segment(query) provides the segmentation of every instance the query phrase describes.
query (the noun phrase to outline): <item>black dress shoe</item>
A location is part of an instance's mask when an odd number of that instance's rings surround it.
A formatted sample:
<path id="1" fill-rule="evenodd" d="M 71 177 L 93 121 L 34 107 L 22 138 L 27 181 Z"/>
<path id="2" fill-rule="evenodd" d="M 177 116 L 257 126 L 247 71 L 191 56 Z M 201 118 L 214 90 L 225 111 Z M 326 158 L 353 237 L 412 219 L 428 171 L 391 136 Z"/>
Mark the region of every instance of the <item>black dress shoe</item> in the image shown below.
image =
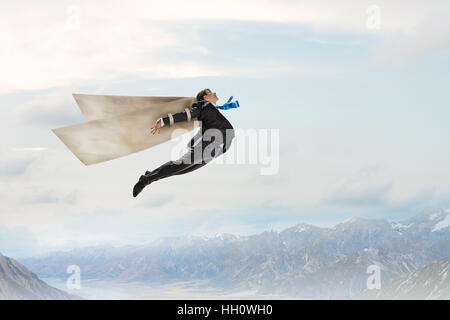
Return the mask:
<path id="1" fill-rule="evenodd" d="M 135 197 L 145 188 L 145 184 L 144 184 L 143 180 L 139 180 L 135 185 L 133 189 L 133 197 Z"/>
<path id="2" fill-rule="evenodd" d="M 152 182 L 150 178 L 148 176 L 142 175 L 139 179 L 139 180 L 135 185 L 133 189 L 133 197 L 136 197 L 145 187 L 146 186 Z"/>

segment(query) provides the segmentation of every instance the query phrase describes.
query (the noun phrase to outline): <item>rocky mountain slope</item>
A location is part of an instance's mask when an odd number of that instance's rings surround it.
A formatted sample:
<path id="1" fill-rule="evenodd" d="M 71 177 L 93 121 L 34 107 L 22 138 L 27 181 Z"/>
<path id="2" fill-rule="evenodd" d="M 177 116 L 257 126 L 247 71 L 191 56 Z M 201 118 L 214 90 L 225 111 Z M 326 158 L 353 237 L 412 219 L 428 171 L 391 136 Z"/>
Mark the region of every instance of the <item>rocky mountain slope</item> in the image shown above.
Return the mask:
<path id="1" fill-rule="evenodd" d="M 366 290 L 361 295 L 354 297 L 361 299 L 400 299 L 404 300 L 417 299 L 450 299 L 450 259 L 443 259 L 441 260 L 434 261 L 421 268 L 408 274 L 403 275 L 393 279 L 382 286 L 380 290 Z"/>
<path id="2" fill-rule="evenodd" d="M 57 300 L 76 299 L 80 299 L 48 285 L 37 277 L 37 276 L 15 260 L 4 256 L 0 252 L 0 300 L 20 300 L 25 299 L 30 300 L 53 299 Z"/>

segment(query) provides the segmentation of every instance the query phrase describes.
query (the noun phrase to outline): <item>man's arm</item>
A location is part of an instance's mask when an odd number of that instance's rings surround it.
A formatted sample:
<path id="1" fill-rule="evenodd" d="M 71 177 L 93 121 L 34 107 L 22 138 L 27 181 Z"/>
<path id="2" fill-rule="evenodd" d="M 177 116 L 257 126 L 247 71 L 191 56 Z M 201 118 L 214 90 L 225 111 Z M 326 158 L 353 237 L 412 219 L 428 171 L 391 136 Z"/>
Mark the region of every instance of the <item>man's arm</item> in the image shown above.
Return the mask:
<path id="1" fill-rule="evenodd" d="M 173 125 L 175 123 L 183 121 L 187 121 L 193 118 L 197 118 L 200 114 L 201 108 L 201 106 L 196 102 L 190 110 L 189 109 L 182 112 L 179 112 L 172 115 L 173 121 L 173 123 L 171 124 L 170 117 L 170 115 L 160 118 L 161 120 L 161 127 L 168 124 L 171 125 Z"/>
<path id="2" fill-rule="evenodd" d="M 157 120 L 155 125 L 151 128 L 151 134 L 155 134 L 157 130 L 159 134 L 160 128 L 167 124 L 172 125 L 177 122 L 189 120 L 192 118 L 196 118 L 200 115 L 201 109 L 201 105 L 197 102 L 195 102 L 190 110 L 186 108 L 184 112 L 179 112 L 174 114 L 170 114 Z M 169 118 L 172 118 L 172 122 L 171 124 L 171 119 Z"/>

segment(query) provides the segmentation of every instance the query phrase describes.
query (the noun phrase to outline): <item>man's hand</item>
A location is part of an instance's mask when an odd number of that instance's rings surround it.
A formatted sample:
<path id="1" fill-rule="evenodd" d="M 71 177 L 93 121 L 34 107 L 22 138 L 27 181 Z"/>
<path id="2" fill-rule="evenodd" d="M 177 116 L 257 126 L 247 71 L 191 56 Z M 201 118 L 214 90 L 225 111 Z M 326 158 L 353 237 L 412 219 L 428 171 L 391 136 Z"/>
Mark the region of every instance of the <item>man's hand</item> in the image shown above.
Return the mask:
<path id="1" fill-rule="evenodd" d="M 158 134 L 160 133 L 161 125 L 161 119 L 160 119 L 156 122 L 155 127 L 154 125 L 151 129 L 151 133 L 154 134 L 155 134 L 158 129 Z"/>

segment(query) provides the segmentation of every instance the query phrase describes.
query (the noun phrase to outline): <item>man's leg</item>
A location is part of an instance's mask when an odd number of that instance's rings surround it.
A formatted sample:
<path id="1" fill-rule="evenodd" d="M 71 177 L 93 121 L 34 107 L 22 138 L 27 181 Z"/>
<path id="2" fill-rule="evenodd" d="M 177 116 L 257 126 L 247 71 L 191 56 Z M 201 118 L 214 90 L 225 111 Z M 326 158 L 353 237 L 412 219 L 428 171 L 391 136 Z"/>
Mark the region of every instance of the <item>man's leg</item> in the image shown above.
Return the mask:
<path id="1" fill-rule="evenodd" d="M 179 171 L 174 174 L 178 175 L 187 173 L 195 170 L 205 165 L 215 158 L 225 153 L 229 148 L 231 144 L 232 139 L 229 139 L 223 146 L 218 148 L 218 152 L 216 154 L 216 149 L 213 149 L 211 153 L 212 157 L 205 157 L 202 163 L 194 164 L 193 164 L 185 169 Z M 205 149 L 203 148 L 202 152 Z"/>
<path id="2" fill-rule="evenodd" d="M 195 170 L 205 165 L 215 158 L 226 152 L 229 148 L 234 137 L 234 133 L 233 135 L 227 135 L 225 141 L 225 143 L 221 146 L 223 147 L 217 147 L 217 149 L 213 149 L 211 153 L 211 157 L 205 156 L 207 157 L 203 157 L 202 162 L 197 164 L 193 164 L 190 166 L 186 168 L 175 173 L 175 175 L 178 175 L 187 173 Z M 204 151 L 206 146 L 210 144 L 212 142 L 206 142 L 206 143 L 202 141 L 199 142 L 204 144 L 203 145 L 202 152 Z M 217 150 L 218 152 L 215 151 Z"/>
<path id="3" fill-rule="evenodd" d="M 231 141 L 226 143 L 224 146 L 215 142 L 210 142 L 202 141 L 191 148 L 189 152 L 188 152 L 179 159 L 175 161 L 169 161 L 147 174 L 141 177 L 141 178 L 135 186 L 133 190 L 133 196 L 136 197 L 143 189 L 147 185 L 160 179 L 175 175 L 184 174 L 200 168 L 227 151 Z"/>
<path id="4" fill-rule="evenodd" d="M 144 187 L 153 182 L 179 173 L 181 174 L 182 171 L 198 164 L 202 164 L 202 151 L 201 144 L 197 144 L 197 145 L 193 147 L 185 154 L 179 159 L 175 161 L 169 161 L 152 171 L 140 177 L 139 181 L 135 185 L 133 189 L 133 196 L 136 197 L 144 188 Z"/>
<path id="5" fill-rule="evenodd" d="M 203 166 L 207 164 L 206 162 L 204 162 L 197 164 L 193 164 L 185 169 L 183 170 L 177 171 L 179 172 L 174 173 L 174 175 L 178 175 L 187 173 L 195 170 L 198 169 Z"/>
<path id="6" fill-rule="evenodd" d="M 190 150 L 186 153 L 179 159 L 175 161 L 170 161 L 164 164 L 158 168 L 154 170 L 147 175 L 151 180 L 152 182 L 164 178 L 174 175 L 182 174 L 188 172 L 192 171 L 204 165 L 202 158 L 202 153 L 203 149 L 201 143 L 198 144 L 190 148 Z"/>

